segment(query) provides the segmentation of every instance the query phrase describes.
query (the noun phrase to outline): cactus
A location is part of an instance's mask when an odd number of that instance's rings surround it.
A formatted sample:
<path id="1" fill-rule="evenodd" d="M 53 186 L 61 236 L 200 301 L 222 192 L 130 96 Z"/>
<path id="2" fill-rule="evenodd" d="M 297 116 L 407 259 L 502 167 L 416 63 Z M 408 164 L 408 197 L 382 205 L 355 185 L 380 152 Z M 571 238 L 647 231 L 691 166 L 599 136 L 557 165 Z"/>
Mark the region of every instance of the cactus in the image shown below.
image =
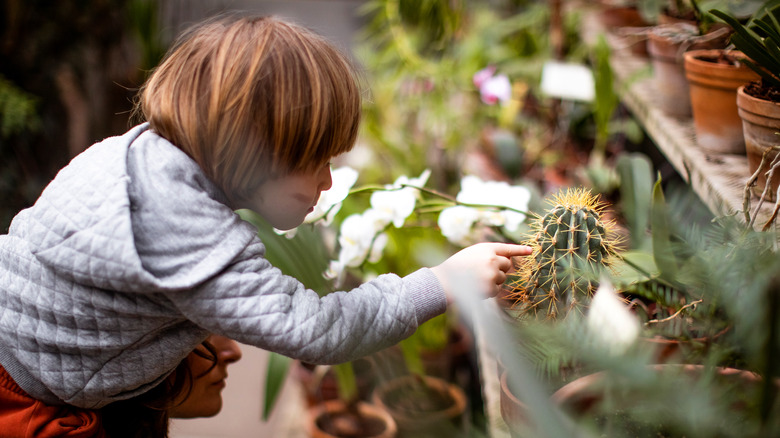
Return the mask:
<path id="1" fill-rule="evenodd" d="M 569 189 L 550 198 L 551 207 L 544 216 L 540 216 L 532 222 L 529 243 L 535 249 L 532 255 L 521 260 L 510 280 L 513 292 L 511 297 L 523 313 L 554 319 L 566 316 L 572 310 L 581 310 L 587 305 L 598 286 L 598 281 L 603 271 L 608 268 L 617 255 L 616 248 L 618 238 L 612 230 L 613 223 L 602 219 L 605 205 L 585 189 Z"/>

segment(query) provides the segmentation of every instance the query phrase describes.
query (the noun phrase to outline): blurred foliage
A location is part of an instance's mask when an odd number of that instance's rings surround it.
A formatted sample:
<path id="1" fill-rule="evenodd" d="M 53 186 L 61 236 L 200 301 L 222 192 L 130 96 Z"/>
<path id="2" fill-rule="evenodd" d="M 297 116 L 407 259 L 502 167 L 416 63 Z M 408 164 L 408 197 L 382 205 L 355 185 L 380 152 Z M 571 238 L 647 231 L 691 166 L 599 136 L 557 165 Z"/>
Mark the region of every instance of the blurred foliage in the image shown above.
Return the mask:
<path id="1" fill-rule="evenodd" d="M 153 46 L 158 23 L 155 19 L 158 2 L 150 0 L 90 0 L 67 2 L 8 0 L 0 4 L 0 120 L 2 128 L 0 139 L 0 218 L 0 232 L 6 231 L 12 217 L 20 210 L 31 205 L 44 187 L 75 153 L 108 136 L 123 133 L 128 127 L 128 117 L 135 88 L 140 85 L 144 77 L 141 69 L 156 62 L 154 58 L 161 54 L 159 46 Z M 143 68 L 137 52 L 144 52 Z"/>
<path id="2" fill-rule="evenodd" d="M 516 83 L 537 83 L 544 60 L 550 57 L 548 30 L 549 22 L 549 8 L 546 2 L 428 1 L 375 0 L 367 3 L 363 10 L 370 19 L 365 31 L 364 42 L 358 49 L 358 58 L 365 64 L 371 92 L 365 104 L 362 140 L 375 150 L 382 150 L 376 157 L 385 164 L 369 171 L 377 173 L 366 177 L 378 180 L 389 180 L 396 176 L 386 172 L 401 174 L 418 174 L 427 167 L 435 170 L 432 180 L 436 189 L 450 191 L 460 180 L 466 152 L 476 146 L 484 129 L 497 125 L 501 108 L 480 103 L 479 92 L 472 80 L 474 73 L 488 66 L 493 66 Z M 508 122 L 510 130 L 521 133 L 526 130 L 534 136 L 535 116 L 519 115 Z M 526 99 L 524 86 L 514 96 L 520 100 Z M 575 45 L 576 37 L 569 40 Z"/>
<path id="3" fill-rule="evenodd" d="M 557 436 L 550 431 L 569 423 L 569 436 L 650 437 L 768 437 L 780 434 L 780 288 L 778 242 L 776 234 L 750 230 L 733 217 L 722 217 L 709 222 L 691 221 L 675 209 L 684 208 L 686 200 L 674 192 L 663 198 L 655 185 L 653 233 L 659 233 L 653 243 L 664 240 L 665 256 L 676 269 L 663 271 L 649 269 L 644 282 L 632 282 L 633 287 L 622 288 L 624 294 L 648 299 L 647 303 L 674 307 L 669 320 L 672 327 L 660 328 L 643 318 L 643 333 L 631 348 L 617 355 L 595 341 L 585 323 L 588 315 L 576 316 L 554 323 L 525 320 L 504 326 L 511 344 L 491 346 L 500 351 L 503 364 L 510 374 L 519 366 L 518 374 L 531 374 L 540 380 L 547 397 L 524 398 L 524 389 L 517 385 L 514 390 L 532 413 L 534 404 L 546 403 L 573 423 L 557 417 L 545 418 L 519 425 L 520 436 Z M 579 404 L 560 397 L 580 378 L 592 378 L 596 372 L 597 381 L 584 388 Z M 649 340 L 660 333 L 683 342 L 668 356 L 660 356 L 663 347 Z M 615 285 L 627 284 L 619 277 L 613 277 Z M 695 300 L 701 300 L 694 306 L 681 308 Z"/>

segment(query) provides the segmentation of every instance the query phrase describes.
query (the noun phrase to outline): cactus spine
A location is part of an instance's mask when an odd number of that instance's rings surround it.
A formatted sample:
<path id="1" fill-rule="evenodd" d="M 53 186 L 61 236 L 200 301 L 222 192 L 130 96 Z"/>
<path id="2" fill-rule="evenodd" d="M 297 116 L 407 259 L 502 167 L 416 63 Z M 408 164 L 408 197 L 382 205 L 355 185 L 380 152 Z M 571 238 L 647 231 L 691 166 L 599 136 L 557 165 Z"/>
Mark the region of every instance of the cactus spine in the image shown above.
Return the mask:
<path id="1" fill-rule="evenodd" d="M 604 206 L 587 189 L 569 189 L 550 198 L 551 207 L 546 214 L 534 220 L 531 225 L 530 243 L 535 252 L 529 257 L 522 259 L 511 282 L 517 304 L 523 312 L 552 319 L 566 316 L 571 310 L 580 309 L 587 305 L 598 286 L 599 277 L 616 256 L 615 246 L 617 242 L 612 229 L 612 222 L 602 220 Z"/>

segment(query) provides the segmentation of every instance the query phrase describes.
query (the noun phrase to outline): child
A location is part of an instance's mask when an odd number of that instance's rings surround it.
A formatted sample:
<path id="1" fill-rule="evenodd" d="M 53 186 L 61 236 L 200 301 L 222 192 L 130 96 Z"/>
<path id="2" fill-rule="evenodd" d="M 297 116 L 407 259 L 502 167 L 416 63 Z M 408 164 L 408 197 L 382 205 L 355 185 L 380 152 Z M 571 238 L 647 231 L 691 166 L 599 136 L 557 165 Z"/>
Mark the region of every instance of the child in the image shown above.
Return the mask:
<path id="1" fill-rule="evenodd" d="M 485 297 L 494 296 L 511 266 L 511 257 L 531 254 L 529 247 L 496 243 L 479 244 L 462 250 L 437 267 L 421 269 L 403 278 L 388 273 L 347 293 L 337 292 L 322 298 L 269 264 L 255 229 L 233 211 L 240 208 L 252 208 L 277 229 L 297 227 L 331 183 L 329 161 L 354 145 L 360 116 L 360 92 L 348 59 L 322 38 L 298 26 L 270 17 L 222 16 L 184 33 L 139 93 L 138 109 L 146 120 L 123 135 L 94 144 L 58 173 L 34 206 L 17 214 L 7 235 L 0 236 L 0 365 L 27 395 L 46 404 L 98 409 L 116 401 L 137 397 L 160 384 L 192 350 L 212 333 L 308 362 L 326 364 L 344 362 L 383 349 L 412 334 L 421 323 L 445 311 L 455 276 L 469 272 Z"/>

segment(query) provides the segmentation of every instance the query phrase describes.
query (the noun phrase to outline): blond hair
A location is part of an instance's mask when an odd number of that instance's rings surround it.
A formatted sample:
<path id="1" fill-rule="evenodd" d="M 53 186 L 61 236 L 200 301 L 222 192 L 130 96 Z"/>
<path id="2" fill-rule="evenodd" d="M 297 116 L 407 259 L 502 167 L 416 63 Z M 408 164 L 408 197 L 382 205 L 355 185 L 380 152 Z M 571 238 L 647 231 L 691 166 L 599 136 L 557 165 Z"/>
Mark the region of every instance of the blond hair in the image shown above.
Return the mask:
<path id="1" fill-rule="evenodd" d="M 140 90 L 136 103 L 136 110 L 152 129 L 181 149 L 197 162 L 208 176 L 232 199 L 247 199 L 260 184 L 270 178 L 291 172 L 311 170 L 325 164 L 333 157 L 351 149 L 357 137 L 361 102 L 357 73 L 349 58 L 322 37 L 300 26 L 272 17 L 230 15 L 211 19 L 185 32 L 174 45 Z"/>

